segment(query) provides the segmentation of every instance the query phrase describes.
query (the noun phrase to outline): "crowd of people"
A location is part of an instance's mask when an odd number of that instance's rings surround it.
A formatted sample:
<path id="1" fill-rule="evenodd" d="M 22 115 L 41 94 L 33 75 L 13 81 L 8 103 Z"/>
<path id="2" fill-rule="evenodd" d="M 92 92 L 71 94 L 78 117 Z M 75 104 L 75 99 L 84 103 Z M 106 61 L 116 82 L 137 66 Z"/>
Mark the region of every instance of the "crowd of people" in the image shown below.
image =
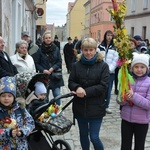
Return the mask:
<path id="1" fill-rule="evenodd" d="M 74 56 L 77 60 L 70 61 L 71 66 L 71 70 L 68 81 L 68 86 L 71 91 L 76 95 L 73 102 L 73 110 L 74 118 L 77 119 L 78 124 L 79 128 L 81 146 L 83 150 L 89 150 L 90 148 L 89 143 L 90 139 L 93 144 L 95 150 L 103 150 L 104 148 L 102 141 L 99 138 L 99 134 L 101 125 L 103 118 L 103 112 L 109 114 L 114 113 L 110 110 L 109 106 L 113 84 L 115 88 L 114 93 L 118 95 L 119 86 L 118 83 L 118 74 L 120 67 L 118 64 L 119 55 L 118 57 L 117 47 L 113 44 L 114 35 L 112 31 L 109 30 L 105 32 L 103 41 L 97 47 L 95 41 L 90 38 L 83 39 L 78 41 L 76 45 L 72 48 L 68 49 L 68 51 L 74 51 Z M 122 120 L 121 125 L 121 150 L 131 150 L 133 137 L 133 135 L 135 139 L 134 148 L 136 150 L 144 150 L 145 145 L 145 141 L 150 121 L 150 80 L 149 76 L 150 60 L 150 45 L 148 39 L 142 40 L 141 36 L 137 35 L 129 39 L 130 43 L 129 58 L 132 61 L 128 68 L 129 68 L 129 72 L 132 76 L 135 82 L 128 91 L 126 91 L 126 102 L 120 102 L 118 96 L 117 97 L 117 101 L 120 106 L 120 112 Z M 103 67 L 99 67 L 95 69 L 102 60 L 103 60 L 108 68 L 106 74 Z M 103 56 L 99 63 L 99 53 Z M 80 44 L 80 48 L 77 50 L 77 44 Z M 103 72 L 105 72 L 105 74 L 102 79 Z M 97 75 L 99 76 L 99 79 L 96 79 Z M 82 50 L 78 53 L 77 53 L 79 49 Z M 70 41 L 66 45 L 69 43 L 73 46 Z M 99 68 L 102 72 L 100 74 Z M 65 47 L 63 51 L 66 51 Z M 66 65 L 67 68 L 67 62 Z"/>
<path id="2" fill-rule="evenodd" d="M 52 72 L 59 71 L 57 70 L 62 70 L 62 59 L 60 53 L 60 44 L 57 40 L 58 45 L 55 45 L 53 41 L 52 42 L 51 32 L 47 31 L 43 35 L 41 45 L 39 44 L 38 46 L 31 41 L 30 37 L 28 32 L 22 32 L 21 40 L 16 43 L 16 49 L 13 55 L 9 57 L 7 53 L 4 50 L 4 45 L 5 43 L 2 37 L 0 37 L 0 115 L 0 127 L 1 131 L 0 136 L 1 143 L 0 145 L 0 149 L 15 149 L 20 150 L 20 149 L 24 150 L 28 149 L 28 142 L 27 138 L 32 131 L 35 127 L 33 118 L 32 113 L 39 106 L 49 102 L 49 92 L 51 88 L 54 97 L 60 95 L 60 87 L 64 85 L 63 78 L 57 79 L 51 77 Z M 50 81 L 48 88 L 41 82 L 37 82 L 34 87 L 34 91 L 30 93 L 30 95 L 26 97 L 20 97 L 24 99 L 19 100 L 16 93 L 16 89 L 21 87 L 17 87 L 15 78 L 16 80 L 15 76 L 22 73 L 41 73 L 49 75 Z M 13 126 L 9 126 L 5 125 L 5 122 L 10 121 L 11 124 L 11 119 L 17 125 Z M 25 104 L 27 106 L 22 109 L 21 106 L 20 101 L 26 101 Z M 60 101 L 57 101 L 58 105 L 60 105 Z M 59 39 L 56 36 L 55 39 Z M 27 104 L 31 103 L 31 105 Z"/>
<path id="3" fill-rule="evenodd" d="M 68 81 L 68 87 L 74 95 L 72 107 L 73 107 L 73 116 L 77 121 L 79 129 L 81 146 L 83 150 L 90 150 L 90 141 L 91 141 L 95 150 L 103 150 L 104 146 L 99 136 L 99 134 L 103 119 L 106 113 L 109 114 L 113 113 L 109 106 L 111 98 L 111 93 L 114 85 L 115 89 L 114 92 L 117 96 L 119 90 L 118 79 L 118 73 L 120 68 L 118 65 L 119 54 L 118 56 L 117 48 L 114 44 L 114 34 L 111 30 L 107 30 L 102 41 L 98 46 L 96 41 L 92 38 L 78 39 L 76 35 L 72 43 L 72 37 L 68 37 L 68 42 L 65 44 L 63 49 L 64 59 L 69 76 Z M 0 35 L 0 106 L 1 120 L 5 120 L 7 117 L 12 118 L 17 120 L 17 127 L 8 130 L 1 122 L 0 127 L 4 129 L 2 133 L 0 133 L 0 138 L 2 142 L 0 145 L 0 149 L 8 148 L 15 149 L 18 145 L 11 142 L 14 137 L 17 141 L 21 143 L 20 141 L 24 142 L 24 148 L 27 148 L 27 137 L 34 128 L 34 122 L 32 117 L 24 107 L 21 111 L 20 106 L 16 100 L 16 86 L 14 77 L 16 74 L 30 72 L 41 73 L 49 75 L 50 80 L 47 88 L 42 82 L 37 82 L 34 87 L 35 87 L 34 92 L 28 100 L 27 98 L 27 104 L 31 103 L 36 107 L 45 103 L 49 100 L 49 94 L 51 89 L 54 98 L 61 94 L 61 87 L 64 86 L 64 82 L 62 74 L 62 59 L 60 46 L 61 45 L 56 34 L 53 41 L 52 38 L 51 32 L 46 30 L 42 37 L 40 35 L 35 45 L 32 41 L 28 32 L 23 32 L 22 35 L 21 40 L 16 43 L 16 49 L 13 56 L 9 56 L 4 50 L 4 46 L 5 42 Z M 120 112 L 122 120 L 121 125 L 121 150 L 130 150 L 132 146 L 132 142 L 133 134 L 135 137 L 135 150 L 144 150 L 145 139 L 147 134 L 150 121 L 150 80 L 149 76 L 150 48 L 150 44 L 148 39 L 143 40 L 140 35 L 136 35 L 130 39 L 130 45 L 129 58 L 131 58 L 131 63 L 129 67 L 129 71 L 136 83 L 132 85 L 130 90 L 126 91 L 126 101 L 122 102 L 118 101 L 118 95 L 116 100 L 120 107 Z M 15 114 L 22 111 L 25 112 L 26 116 L 21 116 L 22 118 L 27 117 L 27 121 L 26 123 L 30 128 L 24 129 L 22 124 Z M 61 101 L 59 99 L 56 104 L 61 105 Z M 59 72 L 59 77 L 53 75 Z M 9 113 L 11 109 L 13 113 Z"/>

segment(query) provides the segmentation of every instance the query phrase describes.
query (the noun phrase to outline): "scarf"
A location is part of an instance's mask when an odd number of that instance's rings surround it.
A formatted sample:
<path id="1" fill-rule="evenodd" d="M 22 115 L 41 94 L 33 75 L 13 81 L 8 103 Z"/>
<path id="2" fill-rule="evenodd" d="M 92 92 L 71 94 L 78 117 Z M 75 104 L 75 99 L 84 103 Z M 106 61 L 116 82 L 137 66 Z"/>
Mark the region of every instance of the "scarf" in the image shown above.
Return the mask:
<path id="1" fill-rule="evenodd" d="M 55 49 L 54 45 L 52 43 L 48 44 L 47 44 L 44 42 L 43 42 L 41 47 L 41 51 L 45 54 L 50 64 L 52 63 L 53 59 L 53 52 Z"/>
<path id="2" fill-rule="evenodd" d="M 26 58 L 26 55 L 24 54 L 18 53 L 19 56 L 24 59 Z"/>
<path id="3" fill-rule="evenodd" d="M 96 53 L 93 58 L 90 59 L 86 59 L 82 53 L 81 60 L 82 64 L 88 65 L 92 65 L 95 64 L 95 63 L 97 59 L 98 53 Z"/>
<path id="4" fill-rule="evenodd" d="M 52 43 L 48 44 L 47 44 L 44 42 L 43 41 L 41 48 L 42 52 L 48 54 L 55 50 L 54 47 L 54 46 Z"/>

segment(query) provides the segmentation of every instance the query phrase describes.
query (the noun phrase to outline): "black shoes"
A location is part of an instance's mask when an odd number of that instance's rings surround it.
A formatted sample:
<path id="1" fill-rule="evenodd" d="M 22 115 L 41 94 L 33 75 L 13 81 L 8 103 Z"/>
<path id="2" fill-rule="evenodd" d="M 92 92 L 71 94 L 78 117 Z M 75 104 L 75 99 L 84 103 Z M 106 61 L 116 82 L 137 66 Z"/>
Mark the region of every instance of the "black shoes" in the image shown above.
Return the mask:
<path id="1" fill-rule="evenodd" d="M 117 96 L 119 92 L 120 91 L 116 90 L 114 92 Z"/>

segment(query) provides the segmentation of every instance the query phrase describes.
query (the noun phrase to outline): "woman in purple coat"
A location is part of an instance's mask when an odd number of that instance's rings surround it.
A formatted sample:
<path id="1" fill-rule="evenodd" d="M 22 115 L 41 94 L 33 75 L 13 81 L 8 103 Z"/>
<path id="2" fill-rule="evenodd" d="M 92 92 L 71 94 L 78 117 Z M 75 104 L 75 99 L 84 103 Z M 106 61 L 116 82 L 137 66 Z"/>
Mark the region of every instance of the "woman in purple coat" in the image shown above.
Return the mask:
<path id="1" fill-rule="evenodd" d="M 131 150 L 132 148 L 132 144 L 133 134 L 134 136 L 134 150 L 144 150 L 145 141 L 150 121 L 150 78 L 148 77 L 149 63 L 149 56 L 145 54 L 142 54 L 134 53 L 134 57 L 132 62 L 131 65 L 131 69 L 135 83 L 132 85 L 130 90 L 126 92 L 126 101 L 122 102 L 116 101 L 122 106 L 121 113 L 122 122 L 121 125 L 121 139 L 122 137 L 121 144 L 121 150 Z"/>

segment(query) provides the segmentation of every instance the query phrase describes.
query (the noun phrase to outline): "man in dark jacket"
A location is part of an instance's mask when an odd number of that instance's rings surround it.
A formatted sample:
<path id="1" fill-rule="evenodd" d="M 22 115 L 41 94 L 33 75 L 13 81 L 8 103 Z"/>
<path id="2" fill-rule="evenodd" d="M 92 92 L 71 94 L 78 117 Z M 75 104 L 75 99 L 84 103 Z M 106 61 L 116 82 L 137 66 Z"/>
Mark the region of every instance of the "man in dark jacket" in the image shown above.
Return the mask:
<path id="1" fill-rule="evenodd" d="M 59 36 L 55 35 L 53 43 L 59 48 L 60 51 L 60 42 L 58 41 L 58 37 Z"/>
<path id="2" fill-rule="evenodd" d="M 17 74 L 18 73 L 16 68 L 12 63 L 7 53 L 3 51 L 5 50 L 3 50 L 4 48 L 4 43 L 5 43 L 2 37 L 0 35 L 0 78 L 7 76 L 13 76 Z"/>
<path id="3" fill-rule="evenodd" d="M 72 66 L 73 62 L 75 62 L 74 46 L 72 43 L 72 40 L 70 36 L 68 39 L 68 43 L 66 44 L 65 45 L 63 50 L 64 54 L 65 63 L 66 63 L 67 72 L 70 73 L 71 71 Z"/>
<path id="4" fill-rule="evenodd" d="M 74 48 L 76 44 L 78 41 L 78 39 L 76 35 L 73 42 Z"/>

